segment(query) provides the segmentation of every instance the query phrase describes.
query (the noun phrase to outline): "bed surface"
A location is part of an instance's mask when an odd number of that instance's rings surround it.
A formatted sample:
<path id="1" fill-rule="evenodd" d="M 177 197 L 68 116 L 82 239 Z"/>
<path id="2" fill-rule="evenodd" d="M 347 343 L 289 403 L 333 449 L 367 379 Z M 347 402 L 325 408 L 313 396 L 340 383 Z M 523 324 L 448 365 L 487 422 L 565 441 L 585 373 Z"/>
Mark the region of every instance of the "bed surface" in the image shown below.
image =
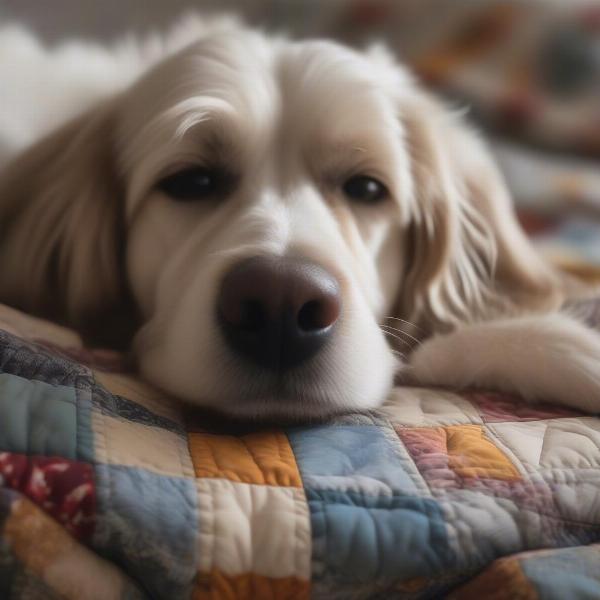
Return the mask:
<path id="1" fill-rule="evenodd" d="M 527 406 L 508 396 L 486 393 L 457 394 L 437 389 L 397 388 L 383 409 L 311 426 L 260 430 L 214 421 L 172 402 L 122 371 L 119 355 L 83 350 L 76 335 L 1 307 L 0 331 L 0 509 L 0 596 L 4 598 L 325 598 L 428 598 L 451 592 L 455 598 L 479 597 L 516 598 L 566 598 L 576 591 L 600 598 L 600 418 L 547 405 Z M 587 306 L 589 320 L 600 320 L 600 303 Z"/>

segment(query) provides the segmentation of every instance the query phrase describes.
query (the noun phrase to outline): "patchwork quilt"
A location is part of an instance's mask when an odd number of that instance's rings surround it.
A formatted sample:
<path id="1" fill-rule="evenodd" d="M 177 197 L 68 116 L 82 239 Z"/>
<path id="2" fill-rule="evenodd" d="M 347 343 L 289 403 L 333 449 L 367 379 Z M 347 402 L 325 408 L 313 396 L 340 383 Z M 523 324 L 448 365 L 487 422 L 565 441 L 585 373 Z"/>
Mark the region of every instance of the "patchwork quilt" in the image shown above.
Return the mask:
<path id="1" fill-rule="evenodd" d="M 401 598 L 600 598 L 600 418 L 548 405 L 525 405 L 508 396 L 481 392 L 462 394 L 437 389 L 397 388 L 381 411 L 346 416 L 311 426 L 262 429 L 227 423 L 180 406 L 123 372 L 122 357 L 112 353 L 85 350 L 75 334 L 1 307 L 0 320 L 0 598 L 136 599 Z M 600 301 L 579 308 L 591 325 L 600 326 Z"/>
<path id="2" fill-rule="evenodd" d="M 437 598 L 506 600 L 600 598 L 600 418 L 548 405 L 525 405 L 510 396 L 484 392 L 458 393 L 441 389 L 397 388 L 382 409 L 309 426 L 269 429 L 226 423 L 182 406 L 127 374 L 121 355 L 85 349 L 75 333 L 0 306 L 0 599 L 136 600 L 141 599 L 408 599 Z M 600 102 L 600 4 L 596 1 L 544 2 L 481 0 L 398 2 L 394 0 L 344 0 L 330 3 L 248 0 L 255 20 L 307 34 L 330 35 L 358 43 L 381 34 L 427 83 L 463 106 L 495 135 L 491 143 L 507 178 L 524 225 L 543 252 L 578 274 L 600 282 Z M 600 329 L 600 299 L 577 308 L 590 325 Z"/>

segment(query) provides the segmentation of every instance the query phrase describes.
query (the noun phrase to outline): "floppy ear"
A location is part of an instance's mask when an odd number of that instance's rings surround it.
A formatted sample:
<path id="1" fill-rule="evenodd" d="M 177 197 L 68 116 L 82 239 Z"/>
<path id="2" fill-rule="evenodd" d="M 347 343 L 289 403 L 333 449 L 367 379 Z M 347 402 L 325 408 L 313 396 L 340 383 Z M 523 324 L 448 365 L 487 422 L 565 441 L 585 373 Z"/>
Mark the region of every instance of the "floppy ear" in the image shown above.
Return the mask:
<path id="1" fill-rule="evenodd" d="M 415 186 L 415 199 L 407 246 L 407 269 L 398 307 L 403 316 L 431 330 L 447 330 L 458 323 L 493 317 L 495 314 L 558 306 L 562 298 L 559 276 L 535 251 L 517 222 L 508 191 L 487 149 L 459 118 L 425 93 L 417 92 L 401 109 L 412 161 Z"/>
<path id="2" fill-rule="evenodd" d="M 66 323 L 92 335 L 105 326 L 105 317 L 116 312 L 126 296 L 122 260 L 124 235 L 122 191 L 113 160 L 113 104 L 107 104 L 65 126 L 31 148 L 19 157 L 0 174 L 0 301 L 34 313 Z"/>

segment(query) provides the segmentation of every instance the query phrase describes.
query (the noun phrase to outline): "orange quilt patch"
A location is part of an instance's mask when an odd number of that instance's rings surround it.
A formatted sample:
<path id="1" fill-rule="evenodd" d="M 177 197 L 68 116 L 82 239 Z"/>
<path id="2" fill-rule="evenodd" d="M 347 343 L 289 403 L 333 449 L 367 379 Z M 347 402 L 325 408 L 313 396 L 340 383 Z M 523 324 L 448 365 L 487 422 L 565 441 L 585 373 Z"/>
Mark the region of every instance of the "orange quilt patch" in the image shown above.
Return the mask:
<path id="1" fill-rule="evenodd" d="M 188 440 L 196 477 L 203 478 L 223 478 L 236 482 L 291 487 L 303 487 L 295 458 L 286 435 L 280 432 L 260 432 L 240 436 L 218 435 L 203 433 L 189 433 Z"/>

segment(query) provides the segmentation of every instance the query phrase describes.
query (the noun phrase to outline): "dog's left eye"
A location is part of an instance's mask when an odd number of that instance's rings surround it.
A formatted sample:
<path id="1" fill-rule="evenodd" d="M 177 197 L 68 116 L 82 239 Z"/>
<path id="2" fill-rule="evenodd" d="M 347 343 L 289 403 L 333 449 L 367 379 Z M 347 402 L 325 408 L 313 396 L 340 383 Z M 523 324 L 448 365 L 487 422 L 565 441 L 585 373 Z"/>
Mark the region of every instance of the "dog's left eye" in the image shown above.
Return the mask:
<path id="1" fill-rule="evenodd" d="M 169 196 L 177 200 L 186 201 L 200 200 L 210 198 L 221 197 L 230 191 L 232 180 L 224 171 L 214 168 L 192 167 L 168 176 L 160 181 L 157 185 L 158 189 Z"/>
<path id="2" fill-rule="evenodd" d="M 350 178 L 344 183 L 342 188 L 345 195 L 352 200 L 364 203 L 376 203 L 388 197 L 389 193 L 385 185 L 376 179 L 363 175 L 358 175 Z"/>

